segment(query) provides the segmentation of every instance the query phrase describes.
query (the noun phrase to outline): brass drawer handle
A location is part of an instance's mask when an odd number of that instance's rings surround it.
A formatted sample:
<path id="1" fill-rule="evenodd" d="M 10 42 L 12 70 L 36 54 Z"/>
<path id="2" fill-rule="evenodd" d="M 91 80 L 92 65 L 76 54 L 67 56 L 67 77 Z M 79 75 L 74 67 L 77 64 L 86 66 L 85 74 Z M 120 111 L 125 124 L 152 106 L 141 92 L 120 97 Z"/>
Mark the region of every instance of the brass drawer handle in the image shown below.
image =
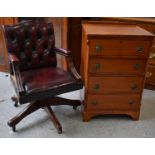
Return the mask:
<path id="1" fill-rule="evenodd" d="M 144 51 L 144 47 L 140 46 L 141 47 L 137 47 L 136 50 L 137 52 L 142 53 Z"/>
<path id="2" fill-rule="evenodd" d="M 99 84 L 94 84 L 93 90 L 94 89 L 96 91 L 98 91 L 100 88 Z"/>
<path id="3" fill-rule="evenodd" d="M 96 52 L 101 52 L 103 48 L 102 45 L 96 45 Z"/>
<path id="4" fill-rule="evenodd" d="M 134 65 L 135 70 L 136 69 L 140 69 L 141 68 L 141 64 L 137 64 L 139 63 L 135 64 Z"/>
<path id="5" fill-rule="evenodd" d="M 134 104 L 134 100 L 131 99 L 127 102 L 131 105 Z"/>
<path id="6" fill-rule="evenodd" d="M 131 87 L 132 90 L 136 90 L 138 88 L 137 84 L 132 84 Z"/>
<path id="7" fill-rule="evenodd" d="M 95 100 L 91 102 L 93 103 L 92 104 L 95 106 L 99 103 Z"/>
<path id="8" fill-rule="evenodd" d="M 151 59 L 155 58 L 155 53 L 151 52 L 149 58 Z"/>
<path id="9" fill-rule="evenodd" d="M 96 68 L 98 71 L 101 67 L 101 64 L 100 63 L 96 63 Z"/>
<path id="10" fill-rule="evenodd" d="M 147 72 L 146 74 L 146 78 L 150 78 L 152 76 L 152 72 Z"/>

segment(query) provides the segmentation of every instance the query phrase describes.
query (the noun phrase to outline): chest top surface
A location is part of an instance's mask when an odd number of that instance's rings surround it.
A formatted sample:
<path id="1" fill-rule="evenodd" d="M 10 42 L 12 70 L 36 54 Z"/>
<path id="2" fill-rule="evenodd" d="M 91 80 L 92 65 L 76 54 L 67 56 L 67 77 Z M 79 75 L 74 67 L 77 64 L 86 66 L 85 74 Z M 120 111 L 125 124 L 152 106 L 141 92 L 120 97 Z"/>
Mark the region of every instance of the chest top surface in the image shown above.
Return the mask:
<path id="1" fill-rule="evenodd" d="M 153 34 L 142 28 L 136 25 L 132 24 L 121 24 L 115 23 L 117 24 L 111 23 L 95 22 L 83 22 L 82 25 L 83 29 L 88 37 L 91 36 L 119 36 L 117 37 L 122 36 L 131 36 L 148 37 L 154 37 L 154 34 Z"/>

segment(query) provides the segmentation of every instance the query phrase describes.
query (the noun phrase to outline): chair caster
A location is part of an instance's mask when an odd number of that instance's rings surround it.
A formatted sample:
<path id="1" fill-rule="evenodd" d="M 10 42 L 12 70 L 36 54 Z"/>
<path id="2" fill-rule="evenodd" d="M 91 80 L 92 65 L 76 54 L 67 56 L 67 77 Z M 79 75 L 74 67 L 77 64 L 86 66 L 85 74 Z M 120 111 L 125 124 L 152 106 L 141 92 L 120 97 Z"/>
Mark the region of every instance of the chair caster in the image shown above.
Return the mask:
<path id="1" fill-rule="evenodd" d="M 19 106 L 18 102 L 18 98 L 15 96 L 14 96 L 11 98 L 13 102 L 15 102 L 14 106 L 17 107 Z"/>
<path id="2" fill-rule="evenodd" d="M 73 109 L 76 110 L 77 110 L 78 105 L 73 105 Z"/>
<path id="3" fill-rule="evenodd" d="M 62 128 L 59 128 L 58 130 L 58 134 L 62 134 Z"/>
<path id="4" fill-rule="evenodd" d="M 12 126 L 11 123 L 12 122 L 8 122 L 8 124 L 11 128 L 12 127 L 12 131 L 15 132 L 16 132 L 16 126 Z"/>
<path id="5" fill-rule="evenodd" d="M 14 132 L 16 132 L 16 127 L 14 125 L 12 128 L 13 133 Z"/>
<path id="6" fill-rule="evenodd" d="M 19 106 L 18 102 L 15 102 L 14 106 L 17 107 Z"/>

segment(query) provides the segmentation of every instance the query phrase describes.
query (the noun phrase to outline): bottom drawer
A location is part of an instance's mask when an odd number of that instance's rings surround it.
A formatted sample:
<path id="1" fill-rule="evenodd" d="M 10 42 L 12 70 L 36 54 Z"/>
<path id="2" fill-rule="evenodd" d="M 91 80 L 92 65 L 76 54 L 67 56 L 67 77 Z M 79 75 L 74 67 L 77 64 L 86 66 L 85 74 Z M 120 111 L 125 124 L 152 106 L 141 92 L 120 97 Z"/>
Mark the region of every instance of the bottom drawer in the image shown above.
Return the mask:
<path id="1" fill-rule="evenodd" d="M 122 95 L 90 95 L 90 94 L 87 96 L 86 105 L 87 110 L 92 110 L 90 109 L 95 110 L 95 109 L 98 110 L 138 110 L 140 107 L 140 101 L 141 97 L 140 94 L 130 94 L 124 95 L 126 94 Z"/>

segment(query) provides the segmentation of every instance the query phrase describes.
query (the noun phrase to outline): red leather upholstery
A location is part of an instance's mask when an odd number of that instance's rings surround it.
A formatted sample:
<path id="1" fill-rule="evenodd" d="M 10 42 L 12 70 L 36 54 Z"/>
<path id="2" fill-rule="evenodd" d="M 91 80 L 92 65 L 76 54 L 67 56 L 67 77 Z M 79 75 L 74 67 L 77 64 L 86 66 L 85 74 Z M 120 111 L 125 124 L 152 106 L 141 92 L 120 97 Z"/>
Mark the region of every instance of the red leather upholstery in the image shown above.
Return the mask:
<path id="1" fill-rule="evenodd" d="M 27 93 L 31 93 L 36 92 L 48 90 L 52 88 L 56 88 L 57 86 L 64 85 L 64 84 L 67 85 L 71 83 L 75 82 L 75 79 L 67 72 L 59 68 L 49 67 L 45 67 L 47 68 L 35 69 L 31 70 L 22 72 L 21 74 L 22 82 Z"/>
<path id="2" fill-rule="evenodd" d="M 41 100 L 53 97 L 53 96 L 72 91 L 80 89 L 83 87 L 83 83 L 74 66 L 72 59 L 71 53 L 70 51 L 55 47 L 55 43 L 54 32 L 52 23 L 41 22 L 37 21 L 26 21 L 15 25 L 3 26 L 3 30 L 5 35 L 5 39 L 7 44 L 7 48 L 9 57 L 10 67 L 10 73 L 15 76 L 15 79 L 12 79 L 15 89 L 17 93 L 18 99 L 21 104 L 37 100 Z M 68 72 L 64 71 L 61 69 L 57 68 L 56 54 L 61 54 L 66 58 L 68 67 Z"/>
<path id="3" fill-rule="evenodd" d="M 29 21 L 30 22 L 24 22 L 17 25 L 9 26 L 5 26 L 4 30 L 6 38 L 8 52 L 14 54 L 20 61 L 20 69 L 22 70 L 26 70 L 43 67 L 51 66 L 56 67 L 57 62 L 56 61 L 56 55 L 54 51 L 55 43 L 55 42 L 53 26 L 50 22 L 49 24 L 45 23 Z"/>
<path id="4" fill-rule="evenodd" d="M 5 35 L 5 40 L 6 40 L 9 59 L 10 72 L 11 76 L 10 77 L 16 92 L 17 96 L 12 98 L 13 101 L 15 101 L 15 106 L 18 106 L 18 102 L 21 104 L 30 103 L 26 109 L 21 113 L 13 118 L 8 122 L 8 125 L 13 128 L 14 132 L 17 124 L 24 118 L 28 115 L 37 110 L 41 108 L 45 108 L 49 114 L 54 124 L 58 131 L 58 133 L 62 133 L 62 128 L 58 120 L 54 114 L 50 106 L 63 105 L 71 105 L 74 109 L 82 103 L 76 100 L 72 101 L 67 99 L 63 99 L 55 96 L 65 93 L 81 89 L 83 87 L 83 83 L 74 66 L 72 59 L 71 53 L 70 51 L 55 47 L 55 43 L 53 25 L 51 24 L 40 22 L 26 21 L 17 25 L 9 26 L 3 26 L 3 30 Z M 68 71 L 64 71 L 64 70 L 57 67 L 56 54 L 60 54 L 66 58 L 67 62 Z"/>

